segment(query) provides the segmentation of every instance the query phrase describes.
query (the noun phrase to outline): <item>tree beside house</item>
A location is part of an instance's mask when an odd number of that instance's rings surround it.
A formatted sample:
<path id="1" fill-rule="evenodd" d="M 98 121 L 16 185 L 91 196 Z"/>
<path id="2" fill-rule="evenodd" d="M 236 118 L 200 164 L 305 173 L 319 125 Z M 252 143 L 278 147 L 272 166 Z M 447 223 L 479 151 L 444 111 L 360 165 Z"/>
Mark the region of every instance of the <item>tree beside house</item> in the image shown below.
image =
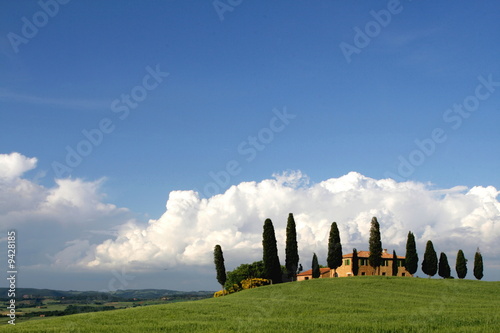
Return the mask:
<path id="1" fill-rule="evenodd" d="M 373 217 L 371 223 L 369 243 L 369 264 L 376 270 L 378 270 L 378 275 L 380 275 L 380 267 L 382 260 L 382 245 L 380 233 L 380 226 L 378 221 L 376 217 Z"/>
<path id="2" fill-rule="evenodd" d="M 332 277 L 336 277 L 336 269 L 342 265 L 342 248 L 340 240 L 340 234 L 336 222 L 333 222 L 331 225 L 329 237 L 327 263 L 329 268 L 333 270 L 332 273 Z"/>

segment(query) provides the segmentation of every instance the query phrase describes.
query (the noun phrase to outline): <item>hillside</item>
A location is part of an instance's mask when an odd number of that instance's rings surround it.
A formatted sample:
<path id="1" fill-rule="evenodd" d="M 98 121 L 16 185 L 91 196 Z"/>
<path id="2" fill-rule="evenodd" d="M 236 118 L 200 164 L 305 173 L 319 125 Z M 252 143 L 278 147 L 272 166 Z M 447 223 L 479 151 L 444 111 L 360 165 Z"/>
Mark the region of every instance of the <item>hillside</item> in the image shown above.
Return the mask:
<path id="1" fill-rule="evenodd" d="M 333 279 L 321 279 L 267 286 L 241 292 L 220 298 L 189 302 L 69 316 L 19 323 L 14 329 L 9 325 L 0 326 L 0 332 L 157 332 L 163 331 L 174 332 L 362 332 L 497 332 L 500 325 L 499 309 L 500 305 L 500 282 L 487 282 L 467 280 L 446 280 L 371 276 Z"/>

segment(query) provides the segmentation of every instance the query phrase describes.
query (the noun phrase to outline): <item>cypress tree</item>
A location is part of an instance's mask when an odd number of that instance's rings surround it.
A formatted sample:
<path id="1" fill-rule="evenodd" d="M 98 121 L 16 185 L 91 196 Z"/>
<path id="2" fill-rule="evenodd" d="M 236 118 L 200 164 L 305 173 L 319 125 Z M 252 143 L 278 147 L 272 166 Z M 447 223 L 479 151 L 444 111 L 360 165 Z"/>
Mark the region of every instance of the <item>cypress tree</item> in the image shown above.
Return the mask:
<path id="1" fill-rule="evenodd" d="M 392 270 L 392 276 L 397 276 L 398 272 L 398 261 L 397 256 L 395 250 L 393 250 Z"/>
<path id="2" fill-rule="evenodd" d="M 214 261 L 216 269 L 217 276 L 217 280 L 222 287 L 222 289 L 224 289 L 224 285 L 227 279 L 225 266 L 224 263 L 224 259 L 222 250 L 220 245 L 216 245 L 214 249 Z"/>
<path id="3" fill-rule="evenodd" d="M 357 250 L 356 248 L 353 249 L 352 266 L 352 272 L 354 276 L 357 276 L 359 271 L 359 261 L 358 257 Z"/>
<path id="4" fill-rule="evenodd" d="M 336 276 L 336 269 L 342 265 L 342 248 L 340 240 L 340 236 L 336 221 L 331 224 L 329 239 L 327 263 L 329 268 L 334 270 L 334 276 Z"/>
<path id="5" fill-rule="evenodd" d="M 438 265 L 438 261 L 437 256 L 432 243 L 429 239 L 426 245 L 426 249 L 424 255 L 424 259 L 422 263 L 422 271 L 429 276 L 429 278 L 433 276 L 437 273 Z"/>
<path id="6" fill-rule="evenodd" d="M 443 278 L 450 278 L 451 274 L 451 271 L 450 266 L 449 266 L 447 257 L 445 253 L 441 252 L 440 256 L 439 261 L 438 275 L 442 277 Z"/>
<path id="7" fill-rule="evenodd" d="M 407 271 L 411 274 L 415 274 L 418 268 L 418 255 L 416 250 L 416 246 L 414 234 L 411 232 L 409 232 L 408 235 L 406 246 L 405 267 Z"/>
<path id="8" fill-rule="evenodd" d="M 378 274 L 380 274 L 380 266 L 382 262 L 382 246 L 380 232 L 380 226 L 378 222 L 376 217 L 373 217 L 371 223 L 370 235 L 369 242 L 369 249 L 370 253 L 369 258 L 369 262 L 370 266 L 374 268 L 374 270 L 378 268 Z"/>
<path id="9" fill-rule="evenodd" d="M 317 257 L 315 253 L 313 254 L 312 265 L 312 278 L 319 278 L 320 276 L 320 268 L 319 266 Z"/>
<path id="10" fill-rule="evenodd" d="M 466 260 L 463 251 L 460 249 L 457 254 L 456 265 L 456 269 L 457 275 L 459 279 L 464 279 L 467 274 L 467 258 Z"/>
<path id="11" fill-rule="evenodd" d="M 286 253 L 285 264 L 288 274 L 288 278 L 294 280 L 297 273 L 299 259 L 295 221 L 292 213 L 289 213 L 287 224 L 286 233 Z"/>
<path id="12" fill-rule="evenodd" d="M 264 273 L 267 279 L 271 279 L 273 283 L 281 283 L 282 279 L 281 268 L 278 255 L 277 244 L 273 225 L 271 219 L 266 219 L 264 224 L 263 231 L 263 251 Z"/>
<path id="13" fill-rule="evenodd" d="M 483 261 L 482 256 L 478 248 L 475 254 L 474 263 L 474 269 L 473 273 L 476 279 L 481 280 L 483 276 Z"/>

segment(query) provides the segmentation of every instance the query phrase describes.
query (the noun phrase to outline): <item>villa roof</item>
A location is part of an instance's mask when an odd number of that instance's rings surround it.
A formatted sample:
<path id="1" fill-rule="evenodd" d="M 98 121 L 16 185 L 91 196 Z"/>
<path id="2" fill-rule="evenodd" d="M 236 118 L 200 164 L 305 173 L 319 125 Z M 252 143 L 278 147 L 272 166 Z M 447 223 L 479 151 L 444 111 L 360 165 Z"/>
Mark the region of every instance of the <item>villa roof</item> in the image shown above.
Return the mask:
<path id="1" fill-rule="evenodd" d="M 297 275 L 298 276 L 305 276 L 312 275 L 312 269 L 305 271 Z M 320 274 L 324 274 L 330 271 L 330 268 L 320 268 Z"/>

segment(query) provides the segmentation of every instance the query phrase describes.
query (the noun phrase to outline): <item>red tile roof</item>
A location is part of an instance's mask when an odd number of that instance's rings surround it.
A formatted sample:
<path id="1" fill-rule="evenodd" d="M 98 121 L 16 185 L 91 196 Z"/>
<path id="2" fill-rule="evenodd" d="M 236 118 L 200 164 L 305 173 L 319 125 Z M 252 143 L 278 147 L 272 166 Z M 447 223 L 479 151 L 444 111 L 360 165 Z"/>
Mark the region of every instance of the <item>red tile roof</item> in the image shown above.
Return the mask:
<path id="1" fill-rule="evenodd" d="M 297 275 L 298 276 L 303 276 L 312 275 L 312 269 L 305 271 Z M 320 273 L 321 275 L 326 273 L 330 271 L 330 268 L 320 268 Z"/>

